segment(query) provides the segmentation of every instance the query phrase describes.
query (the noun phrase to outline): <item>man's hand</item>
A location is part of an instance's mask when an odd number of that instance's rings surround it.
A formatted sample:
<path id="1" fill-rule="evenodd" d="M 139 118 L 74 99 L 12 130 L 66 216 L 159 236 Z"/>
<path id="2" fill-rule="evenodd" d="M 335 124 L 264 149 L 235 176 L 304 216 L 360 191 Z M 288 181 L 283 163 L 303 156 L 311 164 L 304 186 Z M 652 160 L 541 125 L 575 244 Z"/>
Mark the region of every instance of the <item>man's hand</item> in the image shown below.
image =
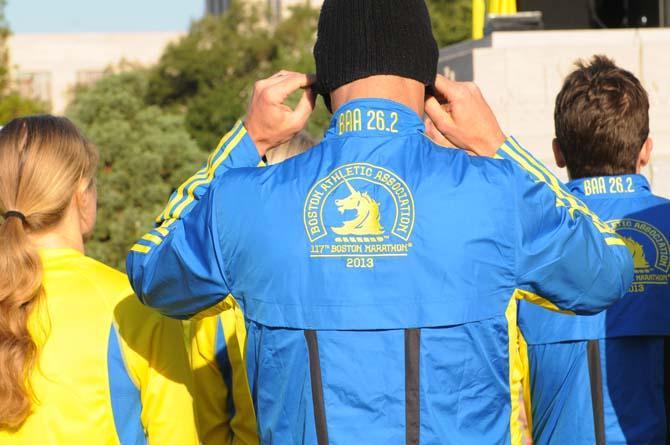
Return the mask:
<path id="1" fill-rule="evenodd" d="M 261 157 L 270 149 L 286 142 L 303 129 L 315 105 L 315 96 L 309 87 L 315 82 L 315 76 L 287 71 L 280 71 L 271 77 L 255 82 L 253 93 L 244 123 L 248 133 L 256 146 Z M 284 103 L 285 99 L 300 88 L 305 89 L 302 96 L 294 111 Z"/>
<path id="2" fill-rule="evenodd" d="M 443 76 L 437 75 L 435 89 L 436 97 L 428 97 L 425 103 L 425 111 L 429 119 L 426 123 L 426 133 L 438 143 L 459 147 L 480 156 L 493 157 L 506 138 L 501 129 L 491 109 L 487 103 L 478 87 L 473 82 L 457 82 L 449 80 Z"/>

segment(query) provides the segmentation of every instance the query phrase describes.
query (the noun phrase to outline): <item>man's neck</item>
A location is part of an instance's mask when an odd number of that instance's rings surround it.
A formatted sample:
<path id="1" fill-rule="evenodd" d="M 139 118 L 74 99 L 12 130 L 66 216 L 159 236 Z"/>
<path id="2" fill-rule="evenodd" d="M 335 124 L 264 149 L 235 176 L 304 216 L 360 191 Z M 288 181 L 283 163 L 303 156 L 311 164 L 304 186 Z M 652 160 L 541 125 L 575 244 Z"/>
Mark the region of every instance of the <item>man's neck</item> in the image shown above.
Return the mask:
<path id="1" fill-rule="evenodd" d="M 637 175 L 641 175 L 641 167 L 637 167 L 635 171 L 626 171 L 613 173 L 611 172 L 594 172 L 593 174 L 586 176 L 572 176 L 568 170 L 568 181 L 586 180 L 587 179 L 599 177 L 612 176 Z"/>
<path id="2" fill-rule="evenodd" d="M 378 75 L 358 80 L 345 85 L 331 92 L 332 111 L 335 112 L 340 106 L 352 100 L 360 98 L 379 98 L 391 100 L 402 104 L 415 111 L 419 116 L 423 116 L 424 110 L 424 106 L 425 86 L 420 82 L 410 79 L 388 75 Z"/>

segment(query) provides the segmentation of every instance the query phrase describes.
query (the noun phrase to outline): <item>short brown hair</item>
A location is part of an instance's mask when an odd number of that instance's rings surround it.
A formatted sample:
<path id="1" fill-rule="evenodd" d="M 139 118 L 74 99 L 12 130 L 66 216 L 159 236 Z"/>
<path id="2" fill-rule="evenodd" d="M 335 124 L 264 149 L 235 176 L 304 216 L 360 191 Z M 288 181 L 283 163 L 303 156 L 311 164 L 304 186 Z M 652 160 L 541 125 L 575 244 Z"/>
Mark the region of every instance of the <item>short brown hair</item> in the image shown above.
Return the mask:
<path id="1" fill-rule="evenodd" d="M 556 135 L 557 140 L 567 165 L 569 175 L 573 179 L 596 176 L 608 176 L 635 173 L 639 153 L 649 134 L 649 102 L 647 94 L 640 82 L 633 74 L 616 66 L 612 60 L 602 55 L 595 55 L 589 64 L 580 59 L 576 64 L 577 69 L 567 77 L 556 99 L 554 118 Z"/>

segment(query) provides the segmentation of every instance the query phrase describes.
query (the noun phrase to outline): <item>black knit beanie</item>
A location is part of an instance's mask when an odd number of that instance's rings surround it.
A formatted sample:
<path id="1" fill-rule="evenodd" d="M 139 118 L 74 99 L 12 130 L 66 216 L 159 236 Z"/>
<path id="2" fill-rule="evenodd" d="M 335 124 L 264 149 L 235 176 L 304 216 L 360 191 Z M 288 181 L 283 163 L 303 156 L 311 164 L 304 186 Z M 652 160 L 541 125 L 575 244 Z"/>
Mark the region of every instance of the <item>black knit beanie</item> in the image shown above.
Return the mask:
<path id="1" fill-rule="evenodd" d="M 375 75 L 395 75 L 416 80 L 428 86 L 433 86 L 436 76 L 438 56 L 438 47 L 433 35 L 428 11 L 424 0 L 325 0 L 322 7 L 318 25 L 318 35 L 314 50 L 316 66 L 317 83 L 314 88 L 316 93 L 323 95 L 330 109 L 329 93 L 341 86 L 360 79 Z"/>

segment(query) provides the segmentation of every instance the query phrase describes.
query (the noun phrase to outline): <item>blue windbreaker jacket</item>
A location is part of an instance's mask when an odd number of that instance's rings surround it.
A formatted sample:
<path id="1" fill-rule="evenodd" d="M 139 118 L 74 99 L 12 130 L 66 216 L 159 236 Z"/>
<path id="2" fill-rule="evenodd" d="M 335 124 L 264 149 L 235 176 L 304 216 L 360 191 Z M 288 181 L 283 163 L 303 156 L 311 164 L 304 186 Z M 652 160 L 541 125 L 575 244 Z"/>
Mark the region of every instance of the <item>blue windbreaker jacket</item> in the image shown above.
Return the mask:
<path id="1" fill-rule="evenodd" d="M 623 241 L 565 189 L 549 171 L 510 137 L 499 151 L 499 159 L 472 157 L 462 151 L 438 146 L 424 135 L 422 119 L 410 109 L 385 99 L 354 100 L 339 108 L 323 141 L 305 154 L 265 169 L 241 122 L 228 134 L 203 168 L 175 192 L 156 229 L 138 241 L 128 256 L 127 267 L 133 286 L 144 303 L 180 319 L 214 312 L 231 293 L 243 308 L 247 326 L 247 369 L 256 411 L 260 441 L 264 444 L 477 444 L 520 443 L 519 408 L 521 369 L 517 346 L 516 301 L 524 298 L 549 308 L 580 313 L 597 313 L 619 299 L 632 282 L 632 261 Z"/>
<path id="2" fill-rule="evenodd" d="M 569 183 L 568 188 L 622 236 L 632 255 L 634 264 L 634 281 L 626 296 L 606 311 L 592 316 L 567 316 L 539 309 L 522 301 L 519 312 L 519 325 L 528 345 L 534 438 L 537 444 L 567 443 L 582 444 L 602 443 L 613 444 L 639 443 L 661 445 L 666 443 L 666 417 L 663 394 L 664 390 L 664 336 L 670 335 L 670 288 L 669 284 L 670 254 L 668 239 L 670 232 L 670 201 L 652 194 L 647 180 L 641 174 L 580 179 Z"/>

